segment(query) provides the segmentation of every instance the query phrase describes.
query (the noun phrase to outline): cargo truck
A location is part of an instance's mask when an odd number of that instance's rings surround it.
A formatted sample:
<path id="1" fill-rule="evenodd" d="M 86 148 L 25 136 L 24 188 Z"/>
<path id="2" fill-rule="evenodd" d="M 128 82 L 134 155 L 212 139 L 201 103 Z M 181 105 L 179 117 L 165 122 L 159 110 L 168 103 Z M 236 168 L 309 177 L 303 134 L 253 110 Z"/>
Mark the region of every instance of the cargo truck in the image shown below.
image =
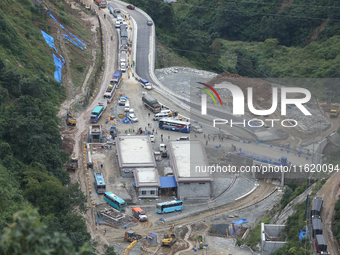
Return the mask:
<path id="1" fill-rule="evenodd" d="M 155 113 L 159 113 L 161 110 L 161 106 L 156 99 L 151 96 L 147 94 L 143 94 L 142 98 L 142 102 L 144 106 Z"/>
<path id="2" fill-rule="evenodd" d="M 109 103 L 110 101 L 111 103 L 111 101 L 115 94 L 116 89 L 116 85 L 112 85 L 110 84 L 106 90 L 104 94 L 104 99 L 107 99 Z"/>
<path id="3" fill-rule="evenodd" d="M 146 212 L 144 211 L 139 207 L 134 207 L 133 209 L 132 207 L 132 211 L 135 218 L 136 217 L 141 222 L 147 221 L 147 219 Z"/>
<path id="4" fill-rule="evenodd" d="M 101 99 L 98 103 L 99 106 L 103 106 L 104 108 L 103 110 L 104 112 L 107 106 L 107 99 Z"/>
<path id="5" fill-rule="evenodd" d="M 95 4 L 97 4 L 99 8 L 106 8 L 107 7 L 107 3 L 106 0 L 94 0 Z"/>
<path id="6" fill-rule="evenodd" d="M 120 67 L 122 68 L 120 68 L 122 72 L 125 72 L 126 71 L 126 67 L 127 59 L 126 52 L 124 51 L 123 50 L 120 54 Z"/>
<path id="7" fill-rule="evenodd" d="M 122 72 L 119 70 L 117 70 L 113 75 L 111 81 L 110 79 L 110 84 L 112 85 L 116 84 L 118 88 L 118 86 L 119 86 L 122 79 Z"/>
<path id="8" fill-rule="evenodd" d="M 103 106 L 96 106 L 92 112 L 91 113 L 91 120 L 90 118 L 91 123 L 97 123 L 104 111 L 105 110 Z"/>

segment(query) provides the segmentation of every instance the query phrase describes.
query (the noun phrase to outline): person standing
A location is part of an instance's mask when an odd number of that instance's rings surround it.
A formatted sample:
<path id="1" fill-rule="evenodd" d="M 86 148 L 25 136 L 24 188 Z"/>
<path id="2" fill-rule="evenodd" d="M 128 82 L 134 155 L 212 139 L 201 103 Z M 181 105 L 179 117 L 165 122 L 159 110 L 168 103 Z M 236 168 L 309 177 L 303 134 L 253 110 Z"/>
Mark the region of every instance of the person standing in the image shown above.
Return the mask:
<path id="1" fill-rule="evenodd" d="M 208 140 L 206 140 L 206 147 L 208 143 Z"/>

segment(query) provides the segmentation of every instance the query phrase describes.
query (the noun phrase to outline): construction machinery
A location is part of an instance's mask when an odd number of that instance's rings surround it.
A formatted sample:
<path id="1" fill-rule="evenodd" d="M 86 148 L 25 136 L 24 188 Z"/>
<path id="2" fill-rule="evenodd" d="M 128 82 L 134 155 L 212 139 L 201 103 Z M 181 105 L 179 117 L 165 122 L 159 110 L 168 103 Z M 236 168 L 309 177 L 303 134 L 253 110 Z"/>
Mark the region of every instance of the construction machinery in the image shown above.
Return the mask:
<path id="1" fill-rule="evenodd" d="M 78 167 L 78 159 L 75 158 L 74 155 L 72 155 L 69 162 L 67 164 L 67 171 L 71 171 L 75 172 Z"/>
<path id="2" fill-rule="evenodd" d="M 135 233 L 134 231 L 130 230 L 126 232 L 125 231 L 125 236 L 124 240 L 129 242 L 133 242 L 133 241 L 141 239 L 143 237 L 140 235 Z"/>
<path id="3" fill-rule="evenodd" d="M 339 108 L 334 108 L 330 110 L 330 117 L 333 118 L 337 118 L 339 115 Z"/>
<path id="4" fill-rule="evenodd" d="M 174 244 L 175 240 L 175 235 L 171 233 L 174 229 L 175 225 L 174 223 L 169 230 L 169 233 L 168 234 L 164 234 L 164 238 L 162 242 L 162 246 L 166 246 L 170 247 Z"/>
<path id="5" fill-rule="evenodd" d="M 67 117 L 66 121 L 67 125 L 76 125 L 77 121 L 74 117 L 74 113 L 71 104 L 68 110 Z"/>

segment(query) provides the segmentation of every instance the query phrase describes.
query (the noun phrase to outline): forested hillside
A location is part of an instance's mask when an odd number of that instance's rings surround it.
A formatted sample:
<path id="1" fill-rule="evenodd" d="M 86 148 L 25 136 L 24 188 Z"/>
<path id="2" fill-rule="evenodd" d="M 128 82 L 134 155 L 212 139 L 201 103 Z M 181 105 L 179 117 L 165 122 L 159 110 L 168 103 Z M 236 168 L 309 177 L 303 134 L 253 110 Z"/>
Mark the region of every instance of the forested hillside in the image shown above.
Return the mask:
<path id="1" fill-rule="evenodd" d="M 47 45 L 40 30 L 50 33 L 55 30 L 56 24 L 49 16 L 44 5 L 35 1 L 23 0 L 16 1 L 10 0 L 0 1 L 0 229 L 2 237 L 0 239 L 0 254 L 92 254 L 91 249 L 82 246 L 89 243 L 90 239 L 82 213 L 87 211 L 85 204 L 86 198 L 80 189 L 78 184 L 70 184 L 69 175 L 61 168 L 70 155 L 60 149 L 62 142 L 59 130 L 60 119 L 56 117 L 60 103 L 65 99 L 65 87 L 55 81 L 54 76 L 53 50 Z M 72 17 L 69 13 L 69 5 L 62 1 L 58 1 L 56 6 L 53 2 L 45 2 L 64 14 L 60 19 L 66 21 Z M 74 19 L 71 26 L 78 27 L 78 31 L 87 29 Z M 53 15 L 59 18 L 59 12 Z"/>
<path id="2" fill-rule="evenodd" d="M 131 0 L 135 5 L 145 10 L 153 19 L 156 25 L 157 38 L 180 55 L 192 61 L 196 67 L 217 72 L 227 71 L 249 77 L 312 78 L 340 77 L 340 36 L 340 8 L 340 2 L 335 0 L 296 0 L 290 1 L 282 0 L 240 1 L 180 0 L 175 3 L 165 3 L 161 0 Z"/>

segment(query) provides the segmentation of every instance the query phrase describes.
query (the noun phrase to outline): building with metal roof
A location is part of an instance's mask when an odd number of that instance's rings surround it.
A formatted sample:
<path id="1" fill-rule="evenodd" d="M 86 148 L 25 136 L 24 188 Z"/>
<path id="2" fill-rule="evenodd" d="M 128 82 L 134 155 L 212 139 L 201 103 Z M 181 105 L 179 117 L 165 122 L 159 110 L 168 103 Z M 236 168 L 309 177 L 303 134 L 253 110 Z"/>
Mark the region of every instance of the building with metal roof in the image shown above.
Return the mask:
<path id="1" fill-rule="evenodd" d="M 156 162 L 153 154 L 153 150 L 149 136 L 136 136 L 120 135 L 116 137 L 116 145 L 118 160 L 118 164 L 123 176 L 128 177 L 133 177 L 133 169 L 138 168 L 156 168 Z"/>
<path id="2" fill-rule="evenodd" d="M 135 185 L 137 192 L 139 198 L 158 198 L 158 190 L 161 185 L 159 178 L 158 172 L 156 168 L 135 168 L 133 172 L 135 181 Z"/>
<path id="3" fill-rule="evenodd" d="M 208 199 L 211 197 L 212 187 L 211 182 L 213 181 L 212 174 L 208 171 L 206 171 L 208 167 L 208 161 L 203 144 L 199 141 L 170 141 L 167 146 L 170 157 L 170 166 L 172 169 L 177 185 L 177 196 L 181 199 Z"/>

